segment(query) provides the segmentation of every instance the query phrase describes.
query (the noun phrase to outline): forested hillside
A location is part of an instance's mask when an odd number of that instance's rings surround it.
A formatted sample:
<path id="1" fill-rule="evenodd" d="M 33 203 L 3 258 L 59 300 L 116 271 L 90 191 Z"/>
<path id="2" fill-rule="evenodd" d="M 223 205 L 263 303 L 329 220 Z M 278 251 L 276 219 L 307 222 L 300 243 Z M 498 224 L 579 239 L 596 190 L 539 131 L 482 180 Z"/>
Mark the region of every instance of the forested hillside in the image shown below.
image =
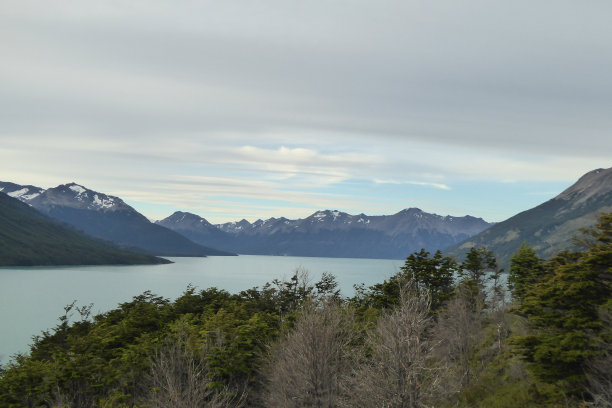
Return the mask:
<path id="1" fill-rule="evenodd" d="M 47 189 L 4 182 L 0 182 L 0 191 L 29 205 L 41 213 L 55 220 L 70 226 L 92 237 L 110 242 L 119 247 L 150 255 L 171 256 L 224 256 L 233 254 L 201 246 L 170 230 L 151 223 L 146 217 L 124 202 L 121 198 L 104 194 L 74 183 L 70 183 Z"/>
<path id="2" fill-rule="evenodd" d="M 137 264 L 149 264 L 168 263 L 169 261 L 155 257 L 123 250 L 85 235 L 67 226 L 54 221 L 19 201 L 0 192 L 0 266 L 61 265 Z"/>
<path id="3" fill-rule="evenodd" d="M 499 223 L 459 244 L 446 248 L 446 253 L 460 256 L 468 249 L 474 246 L 481 246 L 485 245 L 496 253 L 500 263 L 506 265 L 512 255 L 524 242 L 531 246 L 542 258 L 549 259 L 560 251 L 567 249 L 578 249 L 572 240 L 572 236 L 581 228 L 589 228 L 594 226 L 601 214 L 612 211 L 612 168 L 606 169 L 596 169 L 585 174 L 574 184 L 555 197 L 531 209 L 522 212 L 504 221 Z"/>
<path id="4" fill-rule="evenodd" d="M 174 302 L 146 292 L 108 312 L 92 317 L 89 306 L 68 305 L 56 328 L 37 337 L 28 354 L 17 356 L 0 373 L 0 406 L 13 407 L 483 407 L 609 407 L 612 403 L 612 214 L 603 215 L 595 228 L 581 235 L 581 251 L 562 251 L 545 263 L 532 248 L 523 245 L 511 258 L 507 285 L 493 253 L 483 247 L 470 249 L 461 265 L 437 251 L 434 255 L 424 250 L 410 254 L 398 274 L 372 287 L 358 286 L 352 299 L 340 296 L 334 277 L 325 273 L 318 282 L 310 282 L 306 274 L 298 270 L 289 281 L 275 281 L 234 295 L 214 288 L 200 290 L 190 287 Z"/>

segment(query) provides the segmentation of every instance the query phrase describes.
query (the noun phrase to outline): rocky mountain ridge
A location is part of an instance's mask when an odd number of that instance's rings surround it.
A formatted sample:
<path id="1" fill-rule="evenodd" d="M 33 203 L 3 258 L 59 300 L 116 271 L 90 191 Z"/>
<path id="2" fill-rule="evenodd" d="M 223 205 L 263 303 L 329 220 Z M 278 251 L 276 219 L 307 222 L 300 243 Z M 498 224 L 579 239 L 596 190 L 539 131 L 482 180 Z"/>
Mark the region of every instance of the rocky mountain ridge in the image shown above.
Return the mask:
<path id="1" fill-rule="evenodd" d="M 65 223 L 93 237 L 109 241 L 123 248 L 154 255 L 167 256 L 188 256 L 233 255 L 227 252 L 205 247 L 191 241 L 180 234 L 151 222 L 145 217 L 118 197 L 107 195 L 87 188 L 74 182 L 47 189 L 31 186 L 22 186 L 14 183 L 0 182 L 1 191 L 31 206 L 45 215 Z"/>
<path id="2" fill-rule="evenodd" d="M 96 192 L 73 182 L 52 188 L 46 189 L 30 185 L 20 185 L 8 182 L 0 182 L 0 192 L 3 192 L 11 197 L 16 198 L 34 207 L 41 207 L 57 205 L 80 209 L 111 211 L 126 210 L 137 211 L 123 202 L 120 198 Z"/>
<path id="3" fill-rule="evenodd" d="M 114 242 L 125 247 L 146 248 L 146 252 L 161 255 L 186 255 L 221 254 L 232 252 L 247 254 L 378 258 L 403 259 L 412 252 L 425 248 L 430 251 L 447 248 L 446 253 L 460 256 L 473 246 L 486 246 L 498 255 L 503 265 L 523 242 L 532 246 L 545 258 L 563 249 L 572 248 L 572 239 L 580 228 L 592 227 L 602 212 L 612 212 L 612 169 L 595 169 L 583 175 L 578 181 L 555 197 L 535 207 L 494 225 L 472 216 L 455 217 L 430 214 L 416 208 L 408 208 L 395 214 L 371 216 L 362 213 L 355 215 L 333 210 L 318 211 L 303 219 L 292 220 L 283 217 L 251 222 L 245 220 L 215 225 L 198 215 L 179 211 L 153 224 L 119 198 L 96 192 L 75 183 L 71 183 L 45 190 L 34 186 L 0 182 L 0 191 L 29 204 L 43 213 L 72 225 L 91 235 Z M 212 247 L 221 250 L 215 251 L 202 247 Z"/>
<path id="4" fill-rule="evenodd" d="M 334 210 L 320 210 L 303 219 L 292 220 L 282 217 L 256 221 L 251 223 L 246 220 L 214 225 L 198 215 L 178 211 L 157 223 L 182 234 L 192 240 L 205 245 L 214 245 L 219 248 L 245 254 L 381 258 L 402 259 L 413 251 L 425 247 L 431 250 L 440 249 L 460 241 L 489 227 L 489 223 L 479 218 L 468 216 L 463 217 L 443 216 L 427 213 L 417 208 L 409 208 L 392 215 L 370 216 L 363 214 L 353 215 Z"/>
<path id="5" fill-rule="evenodd" d="M 461 243 L 448 248 L 447 252 L 459 256 L 472 246 L 486 246 L 497 254 L 501 263 L 506 264 L 523 242 L 533 247 L 542 257 L 547 258 L 561 250 L 575 248 L 573 238 L 577 236 L 581 228 L 590 228 L 594 226 L 602 213 L 612 212 L 612 168 L 593 170 L 580 177 L 578 181 L 555 197 L 533 208 L 518 214 L 468 239 Z"/>

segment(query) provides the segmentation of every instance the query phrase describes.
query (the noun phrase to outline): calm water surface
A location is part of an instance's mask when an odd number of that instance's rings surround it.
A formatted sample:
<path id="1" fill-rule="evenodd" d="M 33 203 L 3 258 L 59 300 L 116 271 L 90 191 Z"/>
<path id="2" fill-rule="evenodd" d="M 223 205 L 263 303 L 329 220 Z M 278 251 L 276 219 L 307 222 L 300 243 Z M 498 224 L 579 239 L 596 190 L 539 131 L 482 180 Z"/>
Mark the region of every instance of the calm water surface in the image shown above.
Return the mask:
<path id="1" fill-rule="evenodd" d="M 317 281 L 323 272 L 329 272 L 336 276 L 344 297 L 353 295 L 353 284 L 363 283 L 370 285 L 380 282 L 397 272 L 404 262 L 399 260 L 298 257 L 283 257 L 242 255 L 238 257 L 170 258 L 175 263 L 166 265 L 126 266 L 57 267 L 0 268 L 0 363 L 6 363 L 15 352 L 26 352 L 33 336 L 55 326 L 66 305 L 76 300 L 78 305 L 95 304 L 91 312 L 95 314 L 109 310 L 147 290 L 172 300 L 181 295 L 190 283 L 200 289 L 215 287 L 234 293 L 263 284 L 277 278 L 289 278 L 298 267 L 308 271 L 313 281 Z"/>

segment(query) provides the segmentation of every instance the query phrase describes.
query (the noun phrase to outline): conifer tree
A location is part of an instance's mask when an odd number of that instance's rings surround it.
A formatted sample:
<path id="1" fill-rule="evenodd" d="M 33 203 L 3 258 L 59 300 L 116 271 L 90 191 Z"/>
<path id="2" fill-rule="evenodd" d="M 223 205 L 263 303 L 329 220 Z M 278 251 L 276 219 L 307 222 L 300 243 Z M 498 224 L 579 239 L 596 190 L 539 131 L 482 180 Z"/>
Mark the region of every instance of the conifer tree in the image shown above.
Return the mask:
<path id="1" fill-rule="evenodd" d="M 408 276 L 412 280 L 416 290 L 422 293 L 428 293 L 431 299 L 431 303 L 430 307 L 432 311 L 438 310 L 451 296 L 453 292 L 454 275 L 457 271 L 457 264 L 452 258 L 443 256 L 440 249 L 431 257 L 429 252 L 422 248 L 419 252 L 415 252 L 407 257 L 405 264 L 401 269 L 402 273 Z"/>
<path id="2" fill-rule="evenodd" d="M 513 298 L 519 301 L 524 299 L 526 291 L 537 282 L 537 281 L 545 272 L 543 261 L 539 257 L 534 249 L 523 243 L 510 260 L 510 265 L 508 281 L 508 285 L 512 293 Z"/>
<path id="3" fill-rule="evenodd" d="M 518 310 L 526 315 L 533 330 L 532 334 L 515 339 L 524 359 L 529 362 L 531 371 L 542 380 L 556 384 L 569 394 L 579 395 L 583 392 L 585 381 L 584 370 L 586 361 L 597 355 L 596 339 L 600 334 L 604 325 L 598 314 L 599 307 L 611 301 L 612 295 L 612 214 L 604 214 L 595 229 L 589 232 L 594 239 L 590 248 L 584 252 L 563 251 L 547 263 L 547 275 L 525 292 L 523 301 Z"/>
<path id="4" fill-rule="evenodd" d="M 484 310 L 486 307 L 486 283 L 489 279 L 495 278 L 496 286 L 493 288 L 497 296 L 499 287 L 497 285 L 502 271 L 498 269 L 497 261 L 494 253 L 485 247 L 476 248 L 472 247 L 466 254 L 466 258 L 461 264 L 458 273 L 461 279 L 458 285 L 464 293 L 470 295 L 472 304 L 474 310 Z"/>
<path id="5" fill-rule="evenodd" d="M 459 275 L 465 280 L 470 280 L 477 284 L 479 288 L 483 287 L 487 279 L 489 274 L 496 272 L 497 268 L 497 262 L 494 253 L 485 247 L 476 248 L 472 247 L 468 252 L 459 272 Z"/>

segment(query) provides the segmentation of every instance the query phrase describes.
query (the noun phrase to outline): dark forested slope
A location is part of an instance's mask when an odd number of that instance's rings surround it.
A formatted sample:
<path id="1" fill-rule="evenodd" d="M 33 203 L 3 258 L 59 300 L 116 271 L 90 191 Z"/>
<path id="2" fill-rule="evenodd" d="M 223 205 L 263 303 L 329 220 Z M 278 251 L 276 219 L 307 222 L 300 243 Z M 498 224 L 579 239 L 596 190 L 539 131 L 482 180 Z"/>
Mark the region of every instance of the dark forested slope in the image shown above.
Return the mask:
<path id="1" fill-rule="evenodd" d="M 145 217 L 118 197 L 108 195 L 88 189 L 75 183 L 66 184 L 44 190 L 33 186 L 23 186 L 12 183 L 0 182 L 0 190 L 13 197 L 30 205 L 45 215 L 70 225 L 93 237 L 112 242 L 120 247 L 153 255 L 170 256 L 188 256 L 233 255 L 226 252 L 202 246 L 169 229 L 152 223 Z"/>
<path id="2" fill-rule="evenodd" d="M 166 260 L 146 255 L 133 253 L 113 247 L 102 242 L 84 235 L 66 226 L 61 225 L 16 199 L 0 192 L 0 266 L 51 265 L 135 264 L 147 264 L 166 263 Z"/>

